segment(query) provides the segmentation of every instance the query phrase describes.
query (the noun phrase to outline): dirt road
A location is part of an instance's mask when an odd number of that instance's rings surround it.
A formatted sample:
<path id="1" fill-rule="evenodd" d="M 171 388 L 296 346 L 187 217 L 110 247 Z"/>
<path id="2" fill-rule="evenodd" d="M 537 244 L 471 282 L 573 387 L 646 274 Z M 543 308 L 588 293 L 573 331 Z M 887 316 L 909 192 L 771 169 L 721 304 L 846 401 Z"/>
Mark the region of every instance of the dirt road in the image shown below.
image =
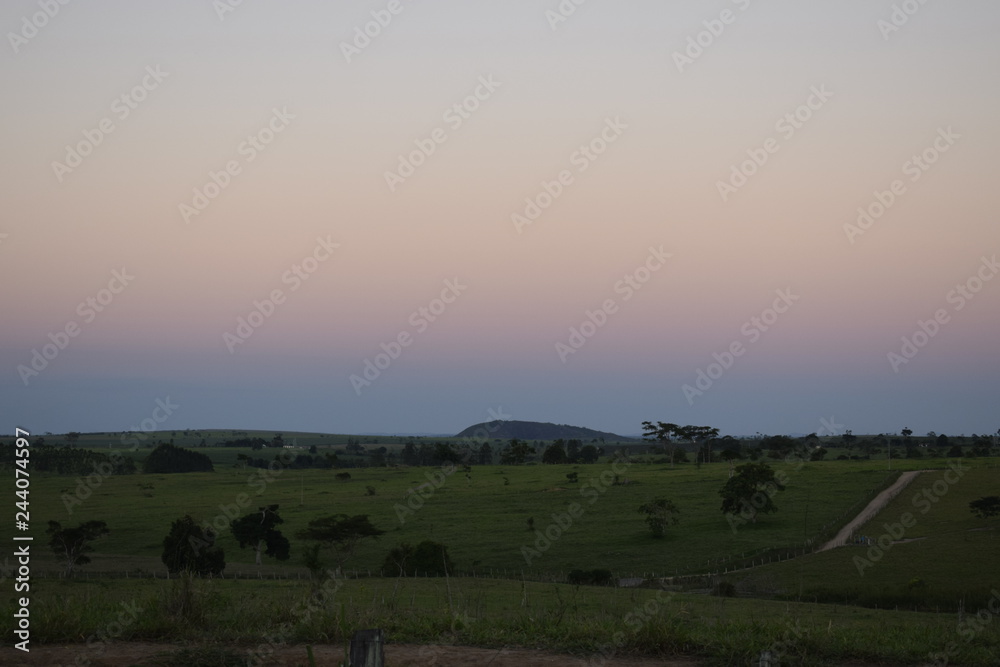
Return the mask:
<path id="1" fill-rule="evenodd" d="M 847 541 L 856 530 L 870 520 L 894 498 L 917 476 L 924 471 L 908 471 L 902 473 L 895 483 L 877 495 L 855 518 L 842 528 L 834 538 L 822 546 L 818 551 L 824 551 L 845 545 Z"/>

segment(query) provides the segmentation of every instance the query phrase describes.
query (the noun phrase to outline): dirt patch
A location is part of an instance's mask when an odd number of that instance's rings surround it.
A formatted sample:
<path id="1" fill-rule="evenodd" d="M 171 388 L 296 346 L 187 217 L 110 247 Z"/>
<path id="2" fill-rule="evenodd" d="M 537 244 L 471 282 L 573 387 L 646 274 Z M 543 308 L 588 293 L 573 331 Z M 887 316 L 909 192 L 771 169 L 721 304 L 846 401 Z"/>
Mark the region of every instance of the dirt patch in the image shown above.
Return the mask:
<path id="1" fill-rule="evenodd" d="M 541 651 L 522 649 L 489 649 L 472 647 L 388 644 L 385 648 L 386 664 L 392 667 L 446 667 L 471 665 L 495 667 L 583 667 L 588 664 L 588 657 L 576 657 Z M 101 654 L 97 648 L 89 649 L 83 644 L 34 646 L 28 654 L 10 647 L 0 648 L 0 664 L 10 667 L 54 667 L 60 665 L 88 664 L 92 667 L 126 667 L 165 664 L 161 659 L 178 650 L 179 646 L 167 644 L 121 642 L 110 645 Z M 686 659 L 663 660 L 659 659 L 633 659 L 612 657 L 601 664 L 607 667 L 698 667 L 701 663 Z M 304 667 L 308 664 L 305 645 L 280 648 L 261 667 Z M 312 650 L 317 664 L 327 667 L 338 665 L 343 659 L 343 647 L 317 644 Z M 232 652 L 245 657 L 250 647 L 230 646 Z"/>

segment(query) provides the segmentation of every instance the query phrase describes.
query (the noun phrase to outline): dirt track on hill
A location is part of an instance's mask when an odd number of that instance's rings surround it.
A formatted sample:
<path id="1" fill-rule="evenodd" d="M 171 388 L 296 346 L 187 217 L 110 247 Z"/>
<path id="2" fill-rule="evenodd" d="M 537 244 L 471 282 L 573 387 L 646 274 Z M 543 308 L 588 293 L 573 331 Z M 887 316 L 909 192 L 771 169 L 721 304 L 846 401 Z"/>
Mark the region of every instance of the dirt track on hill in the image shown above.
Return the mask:
<path id="1" fill-rule="evenodd" d="M 632 659 L 611 657 L 603 663 L 600 655 L 578 657 L 525 649 L 492 649 L 452 646 L 426 646 L 387 644 L 385 648 L 385 662 L 392 667 L 456 667 L 470 665 L 489 667 L 584 667 L 589 664 L 597 664 L 603 667 L 699 667 L 702 663 L 686 659 Z M 115 642 L 99 654 L 97 649 L 89 649 L 83 644 L 36 646 L 28 654 L 7 646 L 0 648 L 0 664 L 9 667 L 50 667 L 88 664 L 92 667 L 107 667 L 152 666 L 164 664 L 156 659 L 178 650 L 179 646 L 167 644 Z M 261 667 L 306 667 L 308 663 L 305 646 L 281 647 L 270 660 L 260 663 Z M 343 648 L 339 646 L 320 645 L 313 648 L 316 664 L 326 667 L 338 665 L 343 659 Z M 231 646 L 232 651 L 245 657 L 248 647 Z M 80 663 L 76 662 L 78 656 L 82 657 Z"/>
<path id="2" fill-rule="evenodd" d="M 898 480 L 892 485 L 880 493 L 851 521 L 840 530 L 834 538 L 817 550 L 821 552 L 845 545 L 847 541 L 855 530 L 869 521 L 906 487 L 918 475 L 925 471 L 908 471 L 901 474 Z"/>

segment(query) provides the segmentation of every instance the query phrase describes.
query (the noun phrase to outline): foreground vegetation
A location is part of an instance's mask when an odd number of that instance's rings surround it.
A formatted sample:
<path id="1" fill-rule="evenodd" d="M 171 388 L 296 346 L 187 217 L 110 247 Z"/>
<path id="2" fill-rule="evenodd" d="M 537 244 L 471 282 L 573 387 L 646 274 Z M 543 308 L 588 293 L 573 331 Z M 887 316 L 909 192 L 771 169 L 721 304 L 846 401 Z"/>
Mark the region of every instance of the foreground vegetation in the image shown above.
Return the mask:
<path id="1" fill-rule="evenodd" d="M 382 627 L 392 642 L 493 647 L 516 646 L 554 649 L 599 663 L 605 656 L 700 656 L 713 665 L 754 665 L 765 650 L 785 664 L 840 664 L 852 660 L 913 665 L 952 647 L 952 664 L 993 665 L 1000 648 L 1000 622 L 992 625 L 967 643 L 956 632 L 956 615 L 850 609 L 831 605 L 723 598 L 644 589 L 618 589 L 465 578 L 349 580 L 328 588 L 323 598 L 312 598 L 308 581 L 183 580 L 47 581 L 38 587 L 32 604 L 36 643 L 79 642 L 83 657 L 96 658 L 105 641 L 153 641 L 199 645 L 236 644 L 241 655 L 267 655 L 272 644 L 340 644 L 358 628 Z M 4 633 L 10 633 L 10 613 L 4 613 Z"/>

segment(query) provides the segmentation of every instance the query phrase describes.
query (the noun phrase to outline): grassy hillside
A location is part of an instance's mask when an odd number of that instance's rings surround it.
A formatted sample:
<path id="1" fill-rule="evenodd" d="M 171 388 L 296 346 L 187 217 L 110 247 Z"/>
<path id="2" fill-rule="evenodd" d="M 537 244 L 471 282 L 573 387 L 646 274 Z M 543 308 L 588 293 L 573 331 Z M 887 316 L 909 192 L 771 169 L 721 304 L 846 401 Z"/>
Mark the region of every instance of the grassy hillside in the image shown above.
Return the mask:
<path id="1" fill-rule="evenodd" d="M 877 516 L 857 532 L 874 540 L 874 545 L 852 545 L 782 563 L 773 564 L 731 578 L 734 582 L 748 590 L 760 590 L 812 599 L 852 603 L 952 608 L 962 596 L 967 599 L 966 608 L 971 612 L 996 590 L 1000 591 L 1000 519 L 981 520 L 969 512 L 968 502 L 987 495 L 1000 495 L 1000 472 L 994 459 L 972 466 L 963 461 L 970 469 L 961 475 L 935 469 L 921 474 Z"/>
<path id="2" fill-rule="evenodd" d="M 69 513 L 64 501 L 88 491 L 81 478 L 36 475 L 32 482 L 33 531 L 40 540 L 45 522 L 52 518 L 64 523 L 95 519 L 106 520 L 113 534 L 98 543 L 92 569 L 158 569 L 161 543 L 171 521 L 185 514 L 225 526 L 225 510 L 242 515 L 263 504 L 280 504 L 284 533 L 292 538 L 293 560 L 286 564 L 267 563 L 267 569 L 297 567 L 302 545 L 293 536 L 313 518 L 335 513 L 366 514 L 387 533 L 379 540 L 363 544 L 348 568 L 378 570 L 387 551 L 401 542 L 416 543 L 428 538 L 445 543 L 461 572 L 495 571 L 560 576 L 572 569 L 607 568 L 620 575 L 670 575 L 723 568 L 727 558 L 774 548 L 799 546 L 852 516 L 867 497 L 886 482 L 886 470 L 872 462 L 808 462 L 799 471 L 780 462 L 774 467 L 788 476 L 787 490 L 776 495 L 777 513 L 733 530 L 721 512 L 718 491 L 730 474 L 727 464 L 693 466 L 631 465 L 614 485 L 614 472 L 607 462 L 588 465 L 475 466 L 469 474 L 458 471 L 446 476 L 439 468 L 351 468 L 348 482 L 336 479 L 337 470 L 285 470 L 275 475 L 251 468 L 220 465 L 215 473 L 113 476 L 105 479 Z M 659 541 L 650 535 L 638 506 L 658 494 L 671 497 L 681 510 L 681 522 Z M 220 541 L 233 568 L 251 563 L 252 557 L 225 532 Z M 445 482 L 422 500 L 407 494 L 410 488 L 443 477 Z M 563 524 L 575 503 L 583 513 L 564 529 L 555 524 L 554 514 Z M 557 536 L 546 549 L 539 532 Z M 567 473 L 578 473 L 578 483 L 568 482 Z M 526 562 L 526 546 L 538 552 Z M 533 518 L 535 531 L 528 531 L 527 519 Z M 243 493 L 245 507 L 235 505 Z"/>

